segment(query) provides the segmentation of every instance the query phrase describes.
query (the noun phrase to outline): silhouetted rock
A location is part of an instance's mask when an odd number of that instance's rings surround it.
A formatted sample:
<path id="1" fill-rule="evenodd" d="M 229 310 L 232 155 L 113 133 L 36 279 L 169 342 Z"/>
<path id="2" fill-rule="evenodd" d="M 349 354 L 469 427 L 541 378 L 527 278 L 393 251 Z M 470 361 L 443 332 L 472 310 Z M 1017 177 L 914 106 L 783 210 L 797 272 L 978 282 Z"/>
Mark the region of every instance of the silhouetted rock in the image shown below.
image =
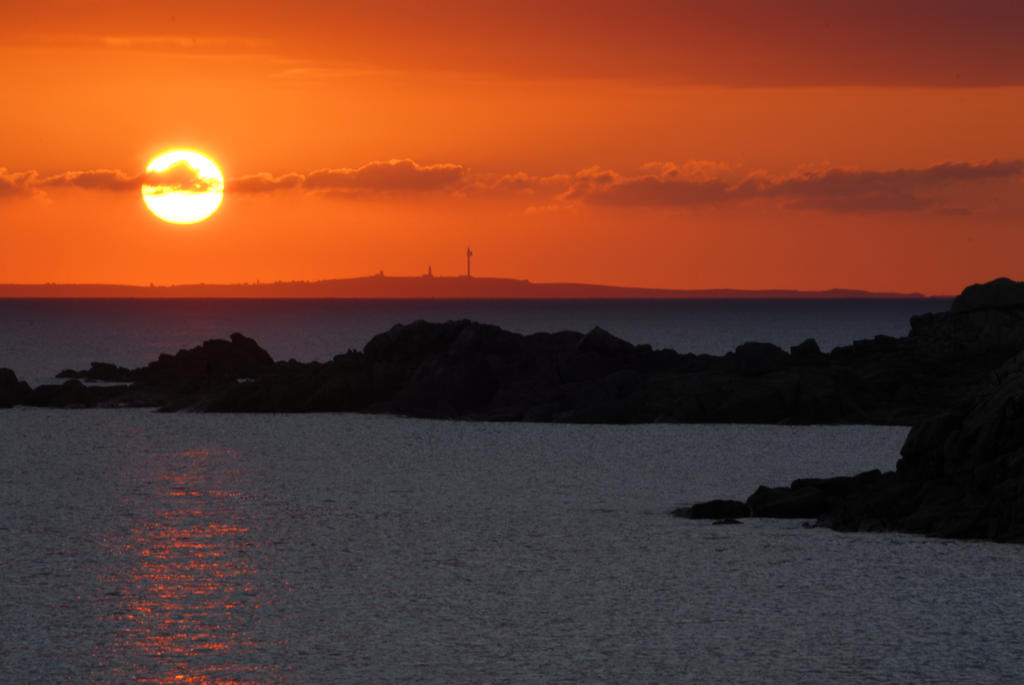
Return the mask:
<path id="1" fill-rule="evenodd" d="M 718 499 L 696 504 L 691 507 L 680 508 L 673 511 L 674 516 L 696 519 L 736 519 L 750 516 L 750 509 L 745 503 L 734 500 L 726 500 Z"/>
<path id="2" fill-rule="evenodd" d="M 822 359 L 823 355 L 817 342 L 812 338 L 808 338 L 799 344 L 790 348 L 790 356 L 794 361 L 799 362 L 818 361 Z"/>
<path id="3" fill-rule="evenodd" d="M 860 423 L 908 425 L 957 408 L 969 390 L 985 380 L 992 371 L 1024 347 L 1024 308 L 1001 306 L 913 317 L 908 337 L 878 336 L 824 353 L 809 339 L 787 351 L 768 343 L 746 343 L 723 356 L 685 354 L 628 343 L 597 327 L 586 334 L 568 332 L 522 335 L 468 320 L 398 325 L 372 339 L 361 352 L 350 351 L 324 363 L 275 362 L 254 341 L 239 334 L 160 358 L 143 368 L 130 370 L 96 361 L 89 370 L 63 374 L 76 379 L 132 382 L 129 390 L 97 400 L 101 406 L 157 406 L 164 410 L 241 411 L 368 411 L 443 418 L 618 423 L 655 422 Z"/>
<path id="4" fill-rule="evenodd" d="M 1024 308 L 1024 283 L 1005 278 L 999 278 L 983 284 L 976 284 L 966 287 L 960 295 L 955 298 L 951 306 L 951 312 L 958 313 L 973 310 L 995 308 Z"/>
<path id="5" fill-rule="evenodd" d="M 24 381 L 20 381 L 12 370 L 7 368 L 0 368 L 0 408 L 8 408 L 18 404 L 22 404 L 31 392 L 30 386 Z"/>
<path id="6" fill-rule="evenodd" d="M 791 359 L 789 355 L 777 346 L 769 343 L 755 342 L 747 342 L 738 346 L 733 353 L 740 373 L 745 376 L 759 376 L 784 369 L 790 365 Z"/>
<path id="7" fill-rule="evenodd" d="M 97 403 L 97 397 L 84 384 L 77 380 L 69 380 L 60 385 L 41 385 L 34 388 L 25 400 L 24 404 L 41 407 L 80 408 L 94 407 Z"/>
<path id="8" fill-rule="evenodd" d="M 161 354 L 158 360 L 132 373 L 135 381 L 141 385 L 175 389 L 186 392 L 192 392 L 236 379 L 258 377 L 274 366 L 271 356 L 253 340 L 238 333 L 233 333 L 228 341 L 218 339 L 208 340 L 198 347 L 182 350 L 174 355 Z"/>
<path id="9" fill-rule="evenodd" d="M 795 480 L 789 487 L 761 487 L 746 501 L 754 517 L 816 517 L 819 525 L 846 531 L 899 531 L 955 538 L 971 538 L 1024 543 L 1024 351 L 991 374 L 989 383 L 978 388 L 959 409 L 943 412 L 914 425 L 906 440 L 895 472 L 870 471 L 851 477 Z"/>
<path id="10" fill-rule="evenodd" d="M 62 407 L 90 407 L 94 406 L 117 407 L 158 407 L 165 412 L 186 409 L 201 410 L 238 381 L 262 376 L 275 368 L 271 356 L 253 340 L 235 332 L 228 340 L 218 339 L 206 341 L 199 346 L 179 351 L 173 355 L 161 354 L 157 360 L 142 368 L 128 369 L 104 362 L 93 362 L 87 371 L 63 370 L 58 377 L 76 379 L 61 386 L 46 385 L 36 388 L 25 403 L 39 406 Z M 116 386 L 83 386 L 78 380 L 130 383 Z"/>
<path id="11" fill-rule="evenodd" d="M 812 486 L 780 488 L 770 488 L 762 486 L 748 498 L 746 503 L 754 516 L 776 518 L 815 518 L 824 513 L 827 507 L 828 503 L 825 493 L 819 488 Z"/>
<path id="12" fill-rule="evenodd" d="M 132 370 L 112 364 L 103 362 L 92 362 L 90 369 L 83 371 L 77 371 L 66 369 L 57 374 L 57 378 L 63 378 L 105 382 L 129 383 L 135 380 L 135 374 Z"/>

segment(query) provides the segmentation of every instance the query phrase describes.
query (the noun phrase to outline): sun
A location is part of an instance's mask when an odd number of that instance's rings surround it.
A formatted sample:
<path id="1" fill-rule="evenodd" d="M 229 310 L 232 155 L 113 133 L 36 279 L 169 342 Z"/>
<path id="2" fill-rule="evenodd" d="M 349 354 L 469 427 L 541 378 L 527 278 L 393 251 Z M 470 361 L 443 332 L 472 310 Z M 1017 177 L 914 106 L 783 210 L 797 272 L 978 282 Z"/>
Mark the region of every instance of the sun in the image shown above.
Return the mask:
<path id="1" fill-rule="evenodd" d="M 218 168 L 211 160 L 199 153 L 188 150 L 174 150 L 162 154 L 151 161 L 147 168 L 141 194 L 149 209 L 162 220 L 177 224 L 193 224 L 208 218 L 222 203 L 224 186 L 223 176 Z"/>

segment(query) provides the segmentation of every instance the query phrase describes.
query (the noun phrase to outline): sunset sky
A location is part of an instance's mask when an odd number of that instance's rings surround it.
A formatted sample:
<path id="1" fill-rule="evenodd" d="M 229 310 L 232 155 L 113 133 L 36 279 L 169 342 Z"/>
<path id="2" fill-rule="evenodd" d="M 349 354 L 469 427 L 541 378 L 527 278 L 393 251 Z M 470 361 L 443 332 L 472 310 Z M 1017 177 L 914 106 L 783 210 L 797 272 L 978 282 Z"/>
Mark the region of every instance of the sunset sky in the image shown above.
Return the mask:
<path id="1" fill-rule="evenodd" d="M 466 245 L 473 246 L 475 275 L 673 288 L 858 288 L 946 294 L 997 275 L 1024 279 L 1024 2 L 872 1 L 701 1 L 333 2 L 157 3 L 45 1 L 0 4 L 0 282 L 215 283 L 340 278 L 376 274 L 463 273 Z M 225 179 L 222 205 L 207 221 L 185 226 L 162 222 L 147 209 L 140 191 L 150 159 L 176 147 L 199 151 L 217 163 Z"/>

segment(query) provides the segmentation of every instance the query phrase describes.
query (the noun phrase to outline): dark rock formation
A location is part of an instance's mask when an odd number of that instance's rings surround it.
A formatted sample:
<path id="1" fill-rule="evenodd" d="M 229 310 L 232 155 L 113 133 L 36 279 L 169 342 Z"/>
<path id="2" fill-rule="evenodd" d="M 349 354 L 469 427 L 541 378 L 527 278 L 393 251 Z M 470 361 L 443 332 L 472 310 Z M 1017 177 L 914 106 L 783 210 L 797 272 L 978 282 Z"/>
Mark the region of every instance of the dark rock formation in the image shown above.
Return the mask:
<path id="1" fill-rule="evenodd" d="M 974 310 L 998 308 L 1024 308 L 1024 283 L 1005 278 L 999 278 L 986 283 L 969 285 L 959 296 L 955 298 L 951 306 L 951 312 L 964 312 Z"/>
<path id="2" fill-rule="evenodd" d="M 719 499 L 696 504 L 692 507 L 686 507 L 677 509 L 672 512 L 674 516 L 698 519 L 735 519 L 751 516 L 750 509 L 747 504 L 733 500 L 723 500 Z"/>
<path id="3" fill-rule="evenodd" d="M 752 516 L 794 518 L 816 518 L 819 525 L 845 531 L 899 531 L 953 538 L 967 538 L 1024 543 L 1024 351 L 1005 364 L 958 409 L 941 413 L 916 424 L 909 434 L 894 472 L 881 473 L 874 471 L 847 478 L 795 480 L 789 487 L 760 487 L 747 501 Z M 705 507 L 717 507 L 718 501 L 692 506 L 689 516 Z"/>
<path id="4" fill-rule="evenodd" d="M 522 335 L 471 321 L 398 325 L 372 339 L 361 352 L 351 351 L 324 363 L 275 362 L 255 342 L 239 334 L 160 358 L 146 367 L 132 370 L 97 362 L 88 370 L 61 374 L 77 380 L 131 383 L 129 390 L 94 398 L 100 406 L 157 406 L 169 411 L 184 408 L 212 411 L 369 411 L 442 418 L 615 423 L 648 422 L 866 423 L 906 425 L 957 407 L 965 395 L 1024 345 L 1024 307 L 1006 306 L 1005 283 L 968 288 L 956 311 L 914 317 L 909 337 L 876 336 L 823 354 L 812 339 L 785 351 L 768 343 L 747 343 L 722 356 L 684 354 L 628 343 L 597 327 L 586 334 L 569 332 Z M 35 401 L 59 407 L 66 396 L 71 404 L 91 406 L 79 389 L 40 393 Z"/>
<path id="5" fill-rule="evenodd" d="M 24 404 L 50 407 L 141 406 L 158 407 L 164 410 L 199 409 L 240 380 L 261 376 L 274 368 L 273 359 L 255 341 L 235 332 L 228 340 L 209 340 L 194 348 L 180 351 L 173 355 L 161 354 L 157 360 L 141 368 L 129 369 L 102 362 L 93 362 L 90 369 L 82 371 L 64 370 L 57 377 L 72 379 L 61 385 L 45 385 L 37 387 L 23 400 Z M 85 385 L 80 380 L 122 383 L 116 386 Z"/>
<path id="6" fill-rule="evenodd" d="M 350 352 L 324 364 L 278 364 L 251 383 L 232 386 L 204 406 L 213 411 L 318 411 L 335 410 L 389 412 L 426 417 L 579 422 L 749 422 L 910 424 L 959 405 L 966 393 L 1024 345 L 1024 308 L 993 309 L 976 297 L 959 311 L 915 317 L 909 337 L 879 336 L 823 354 L 812 339 L 785 351 L 767 343 L 746 343 L 725 356 L 695 355 L 632 345 L 598 328 L 584 335 L 570 332 L 521 335 L 470 321 L 400 325 L 374 338 L 362 352 Z"/>
<path id="7" fill-rule="evenodd" d="M 5 368 L 0 368 L 0 408 L 8 408 L 18 404 L 22 404 L 31 392 L 30 386 L 24 381 L 20 381 L 12 370 Z"/>
<path id="8" fill-rule="evenodd" d="M 237 379 L 258 377 L 273 367 L 274 363 L 270 355 L 253 340 L 238 333 L 233 333 L 228 340 L 208 340 L 198 347 L 180 351 L 174 355 L 163 354 L 154 362 L 133 372 L 133 380 L 140 385 L 173 389 L 188 393 L 210 388 Z"/>
<path id="9" fill-rule="evenodd" d="M 819 488 L 811 486 L 800 488 L 770 488 L 762 485 L 758 490 L 747 499 L 747 504 L 752 514 L 759 517 L 780 518 L 810 518 L 818 516 L 826 510 L 828 503 L 824 492 Z"/>
<path id="10" fill-rule="evenodd" d="M 76 379 L 90 381 L 129 383 L 135 380 L 134 372 L 126 368 L 103 362 L 92 362 L 90 369 L 83 371 L 77 371 L 66 369 L 57 374 L 57 378 Z"/>
<path id="11" fill-rule="evenodd" d="M 23 403 L 31 406 L 77 408 L 95 407 L 98 402 L 97 396 L 93 394 L 92 390 L 77 380 L 69 380 L 60 385 L 41 385 L 32 390 Z"/>

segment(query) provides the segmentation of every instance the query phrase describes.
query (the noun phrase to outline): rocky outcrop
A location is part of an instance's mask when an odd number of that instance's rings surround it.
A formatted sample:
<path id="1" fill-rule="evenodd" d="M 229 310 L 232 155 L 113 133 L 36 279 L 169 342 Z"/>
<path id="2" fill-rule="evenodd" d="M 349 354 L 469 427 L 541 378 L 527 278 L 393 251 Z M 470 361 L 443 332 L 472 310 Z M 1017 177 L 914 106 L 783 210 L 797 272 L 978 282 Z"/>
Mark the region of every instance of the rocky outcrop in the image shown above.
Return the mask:
<path id="1" fill-rule="evenodd" d="M 982 284 L 974 284 L 965 288 L 960 295 L 955 298 L 951 306 L 951 311 L 955 313 L 987 309 L 1024 308 L 1024 282 L 1017 282 L 1007 278 L 999 278 Z"/>
<path id="2" fill-rule="evenodd" d="M 70 379 L 59 385 L 43 385 L 36 388 L 22 401 L 25 405 L 72 408 L 85 407 L 156 407 L 169 411 L 184 409 L 201 409 L 226 389 L 242 380 L 259 377 L 274 368 L 274 360 L 254 340 L 235 332 L 228 340 L 209 340 L 196 347 L 179 351 L 175 355 L 161 354 L 158 359 L 144 367 L 130 369 L 103 362 L 93 362 L 90 368 L 82 371 L 64 370 L 57 377 Z M 119 383 L 113 386 L 85 384 L 81 381 Z"/>
<path id="3" fill-rule="evenodd" d="M 33 402 L 53 406 L 156 406 L 166 410 L 188 409 L 233 412 L 367 411 L 442 418 L 611 423 L 657 422 L 862 423 L 907 425 L 959 407 L 964 397 L 1024 346 L 1024 308 L 1015 307 L 1002 285 L 969 287 L 955 311 L 913 318 L 911 334 L 902 338 L 879 336 L 825 353 L 810 339 L 786 351 L 767 343 L 747 343 L 722 356 L 685 354 L 628 343 L 603 330 L 522 335 L 468 320 L 398 325 L 372 339 L 362 351 L 350 351 L 324 363 L 275 362 L 254 341 L 239 334 L 160 358 L 144 368 L 131 369 L 95 362 L 89 370 L 62 372 L 67 379 L 131 384 L 119 392 L 72 386 L 36 393 Z"/>
<path id="4" fill-rule="evenodd" d="M 371 340 L 362 352 L 350 352 L 324 364 L 279 364 L 252 383 L 233 386 L 205 406 L 214 411 L 372 411 L 429 417 L 570 422 L 665 422 L 864 423 L 907 425 L 958 406 L 966 394 L 1024 345 L 1024 308 L 986 306 L 986 299 L 973 296 L 956 311 L 914 318 L 908 337 L 879 336 L 825 353 L 810 339 L 786 351 L 768 343 L 747 343 L 723 356 L 682 354 L 633 345 L 597 328 L 585 334 L 570 332 L 521 335 L 469 321 L 399 325 Z"/>
<path id="5" fill-rule="evenodd" d="M 0 368 L 0 408 L 8 408 L 18 404 L 22 404 L 31 392 L 30 386 L 24 381 L 19 380 L 16 375 L 11 369 L 5 368 Z"/>
<path id="6" fill-rule="evenodd" d="M 717 499 L 696 504 L 691 507 L 681 507 L 672 512 L 674 516 L 698 519 L 708 519 L 723 520 L 743 518 L 751 515 L 750 508 L 746 503 L 734 500 Z"/>
<path id="7" fill-rule="evenodd" d="M 92 362 L 90 369 L 82 371 L 77 371 L 66 369 L 57 374 L 57 378 L 76 379 L 97 382 L 131 383 L 136 379 L 135 374 L 132 370 L 109 363 L 101 362 Z"/>
<path id="8" fill-rule="evenodd" d="M 994 371 L 974 377 L 969 373 L 956 376 L 960 383 L 947 388 L 943 402 L 949 406 L 915 423 L 904 444 L 894 472 L 874 471 L 851 477 L 797 480 L 785 487 L 761 487 L 745 501 L 751 516 L 811 518 L 818 525 L 844 531 L 898 531 L 946 537 L 1024 543 L 1024 284 L 1000 279 L 992 282 L 968 287 L 954 302 L 949 313 L 914 317 L 908 342 L 928 360 L 959 359 L 981 368 L 990 363 Z M 721 503 L 720 499 L 674 512 L 696 518 L 704 509 L 715 510 Z M 955 393 L 963 393 L 960 402 L 955 401 Z"/>
<path id="9" fill-rule="evenodd" d="M 784 487 L 761 487 L 746 500 L 750 516 L 815 519 L 818 525 L 844 531 L 896 531 L 950 537 L 1024 543 L 1024 351 L 1003 365 L 959 409 L 943 412 L 916 424 L 908 435 L 895 471 L 884 473 L 874 471 L 847 478 L 800 479 Z M 687 514 L 694 519 L 705 507 L 718 508 L 719 500 L 692 506 Z"/>

